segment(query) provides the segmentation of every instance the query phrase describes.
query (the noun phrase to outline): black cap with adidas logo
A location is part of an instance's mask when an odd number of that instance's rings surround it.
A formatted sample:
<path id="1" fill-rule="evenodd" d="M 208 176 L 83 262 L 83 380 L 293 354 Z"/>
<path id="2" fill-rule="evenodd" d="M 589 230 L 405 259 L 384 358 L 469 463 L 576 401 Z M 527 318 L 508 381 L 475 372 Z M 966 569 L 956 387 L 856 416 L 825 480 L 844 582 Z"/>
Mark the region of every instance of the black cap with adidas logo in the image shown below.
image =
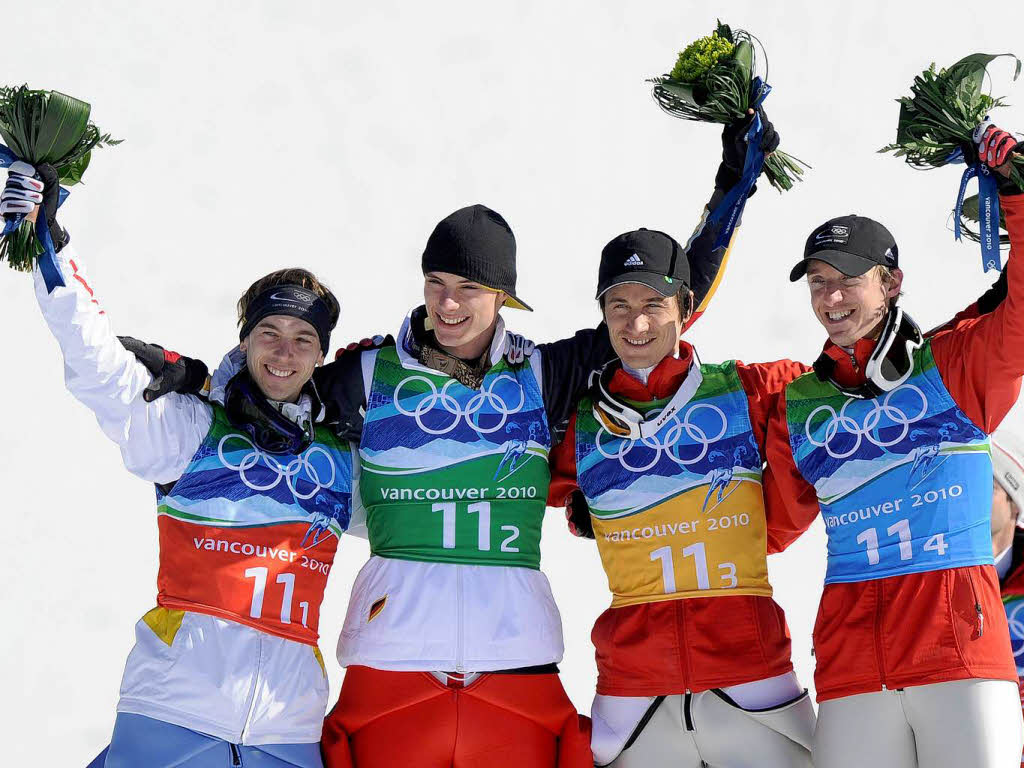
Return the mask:
<path id="1" fill-rule="evenodd" d="M 649 286 L 663 296 L 672 296 L 689 283 L 690 276 L 688 259 L 683 249 L 675 239 L 663 232 L 643 228 L 621 234 L 610 241 L 602 251 L 600 263 L 596 298 L 600 298 L 611 287 L 625 283 L 637 283 Z"/>

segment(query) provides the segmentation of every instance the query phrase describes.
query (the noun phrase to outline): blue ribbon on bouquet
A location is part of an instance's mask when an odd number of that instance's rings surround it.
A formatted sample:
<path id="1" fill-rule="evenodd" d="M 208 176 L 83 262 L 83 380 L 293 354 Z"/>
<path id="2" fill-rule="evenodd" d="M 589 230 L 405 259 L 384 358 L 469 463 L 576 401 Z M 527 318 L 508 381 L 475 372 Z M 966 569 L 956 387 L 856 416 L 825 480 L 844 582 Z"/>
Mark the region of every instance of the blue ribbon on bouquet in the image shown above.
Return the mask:
<path id="1" fill-rule="evenodd" d="M 763 167 L 765 155 L 760 146 L 764 131 L 764 127 L 757 109 L 771 91 L 771 87 L 759 77 L 753 77 L 751 84 L 751 106 L 755 111 L 753 119 L 745 137 L 747 149 L 740 181 L 727 192 L 715 210 L 709 213 L 707 221 L 718 230 L 712 247 L 715 250 L 727 247 L 750 193 Z"/>
<path id="2" fill-rule="evenodd" d="M 35 224 L 36 236 L 43 249 L 43 253 L 37 261 L 48 293 L 52 292 L 54 288 L 66 285 L 61 271 L 57 263 L 56 253 L 44 212 L 40 211 Z M 12 233 L 20 227 L 26 215 L 20 213 L 5 216 L 4 226 L 0 236 L 6 236 Z M 0 167 L 5 168 L 20 160 L 8 147 L 0 144 Z M 58 208 L 63 204 L 69 194 L 67 189 L 60 187 L 58 202 Z"/>
<path id="3" fill-rule="evenodd" d="M 963 173 L 953 214 L 955 239 L 962 241 L 961 215 L 967 187 L 972 178 L 978 177 L 979 186 L 979 231 L 983 268 L 985 272 L 995 269 L 1002 270 L 999 246 L 999 233 L 1000 207 L 997 183 L 990 168 L 979 162 L 975 162 L 968 166 Z M 966 163 L 963 152 L 959 147 L 947 159 L 947 163 Z"/>

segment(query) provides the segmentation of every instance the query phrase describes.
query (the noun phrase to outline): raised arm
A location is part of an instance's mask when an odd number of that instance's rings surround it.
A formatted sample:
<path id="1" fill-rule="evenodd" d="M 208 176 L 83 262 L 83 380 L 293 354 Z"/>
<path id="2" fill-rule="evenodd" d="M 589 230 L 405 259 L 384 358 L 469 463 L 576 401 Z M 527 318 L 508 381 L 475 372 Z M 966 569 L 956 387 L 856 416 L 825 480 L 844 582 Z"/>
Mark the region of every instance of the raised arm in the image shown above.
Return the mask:
<path id="1" fill-rule="evenodd" d="M 34 270 L 35 292 L 44 318 L 60 347 L 64 358 L 66 385 L 71 394 L 93 411 L 104 433 L 119 445 L 126 467 L 137 476 L 155 483 L 172 482 L 178 478 L 198 448 L 211 423 L 210 407 L 194 397 L 175 395 L 148 404 L 141 395 L 152 379 L 148 370 L 122 346 L 111 329 L 109 320 L 84 271 L 82 261 L 66 246 L 53 258 L 43 255 L 51 275 L 60 274 L 63 284 L 49 289 L 38 264 Z M 56 196 L 55 178 L 43 195 Z"/>
<path id="2" fill-rule="evenodd" d="M 1011 255 L 1005 268 L 1007 293 L 1005 299 L 989 313 L 960 322 L 954 327 L 936 334 L 932 340 L 932 349 L 938 369 L 951 395 L 967 416 L 979 427 L 989 434 L 997 427 L 1018 397 L 1024 366 L 1024 263 L 1018 262 L 1024 252 L 1024 195 L 1011 195 L 1003 193 L 1000 198 L 1011 240 Z"/>
<path id="3" fill-rule="evenodd" d="M 687 242 L 687 255 L 690 263 L 691 285 L 695 300 L 695 310 L 685 327 L 690 327 L 702 315 L 720 284 L 726 268 L 733 241 L 747 200 L 756 190 L 756 185 L 746 191 L 742 176 L 742 168 L 749 148 L 744 138 L 754 117 L 745 121 L 724 127 L 722 135 L 723 152 L 722 160 L 715 178 L 715 188 L 697 226 Z M 758 116 L 764 127 L 759 147 L 763 152 L 770 153 L 779 146 L 779 136 L 762 109 Z"/>

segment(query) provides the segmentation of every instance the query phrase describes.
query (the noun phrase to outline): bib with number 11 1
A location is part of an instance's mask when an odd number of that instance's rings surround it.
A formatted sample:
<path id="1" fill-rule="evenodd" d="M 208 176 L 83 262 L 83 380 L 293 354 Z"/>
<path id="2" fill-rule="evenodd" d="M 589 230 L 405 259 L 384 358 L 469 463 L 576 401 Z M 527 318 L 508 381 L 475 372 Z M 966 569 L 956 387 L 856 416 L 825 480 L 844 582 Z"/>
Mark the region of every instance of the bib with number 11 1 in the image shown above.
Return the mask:
<path id="1" fill-rule="evenodd" d="M 971 565 L 993 563 L 990 533 L 992 469 L 988 437 L 959 408 L 947 390 L 935 366 L 929 343 L 914 352 L 914 368 L 909 379 L 897 388 L 873 400 L 851 397 L 810 372 L 787 385 L 786 400 L 790 445 L 798 470 L 816 491 L 829 540 L 825 583 L 852 582 Z"/>
<path id="2" fill-rule="evenodd" d="M 771 595 L 766 563 L 766 524 L 761 482 L 762 457 L 751 429 L 747 400 L 733 362 L 716 365 L 693 366 L 683 386 L 694 390 L 692 396 L 661 427 L 655 435 L 633 439 L 612 435 L 594 416 L 590 398 L 582 400 L 577 410 L 576 453 L 578 482 L 589 503 L 596 540 L 613 596 L 612 607 L 672 599 L 729 595 Z M 663 412 L 670 400 L 647 402 L 625 401 L 648 419 Z"/>

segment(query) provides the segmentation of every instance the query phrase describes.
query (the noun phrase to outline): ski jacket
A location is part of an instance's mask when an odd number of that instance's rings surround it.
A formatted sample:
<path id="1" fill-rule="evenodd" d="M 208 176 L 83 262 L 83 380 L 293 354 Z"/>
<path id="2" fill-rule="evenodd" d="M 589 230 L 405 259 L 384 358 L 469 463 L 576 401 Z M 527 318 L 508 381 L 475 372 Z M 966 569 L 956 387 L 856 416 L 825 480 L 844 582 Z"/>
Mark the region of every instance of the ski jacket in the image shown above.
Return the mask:
<path id="1" fill-rule="evenodd" d="M 157 604 L 136 625 L 136 643 L 126 663 L 117 711 L 144 715 L 237 743 L 249 744 L 318 742 L 329 689 L 325 669 L 316 643 L 319 606 L 351 497 L 351 455 L 347 445 L 319 426 L 315 442 L 300 456 L 268 457 L 228 421 L 215 392 L 210 403 L 193 396 L 172 394 L 147 404 L 141 394 L 151 380 L 150 372 L 119 343 L 74 253 L 66 248 L 55 259 L 65 284 L 48 292 L 38 267 L 35 272 L 36 293 L 44 318 L 62 349 L 68 390 L 94 412 L 103 431 L 119 446 L 125 466 L 135 475 L 157 485 L 160 552 Z"/>
<path id="2" fill-rule="evenodd" d="M 719 688 L 765 679 L 791 671 L 790 640 L 782 609 L 773 600 L 767 578 L 766 555 L 781 550 L 799 534 L 785 527 L 790 519 L 777 513 L 781 505 L 770 470 L 761 473 L 767 420 L 784 385 L 808 369 L 792 360 L 748 365 L 735 361 L 719 366 L 704 366 L 705 378 L 716 377 L 728 395 L 710 399 L 698 387 L 688 410 L 679 414 L 685 423 L 694 422 L 690 430 L 675 430 L 675 443 L 702 436 L 701 445 L 668 448 L 681 461 L 692 461 L 694 478 L 677 472 L 668 477 L 649 474 L 610 500 L 618 510 L 637 508 L 624 532 L 603 516 L 584 467 L 593 463 L 598 436 L 580 434 L 590 401 L 584 401 L 570 422 L 565 440 L 551 452 L 553 477 L 550 504 L 561 507 L 578 487 L 587 495 L 598 545 L 613 594 L 613 605 L 598 618 L 592 633 L 599 673 L 597 694 L 623 696 L 659 696 Z M 679 358 L 664 358 L 649 375 L 646 385 L 620 368 L 609 382 L 610 391 L 638 405 L 661 406 L 692 378 L 693 347 L 681 341 Z M 658 478 L 655 504 L 640 496 L 636 485 L 650 484 L 652 475 Z M 651 581 L 658 582 L 654 589 L 630 585 L 631 596 L 621 599 L 622 583 Z M 675 582 L 671 590 L 661 585 L 663 563 L 670 562 Z M 654 451 L 649 441 L 632 446 L 639 462 Z M 689 511 L 677 501 L 694 493 L 698 507 Z M 702 556 L 706 583 L 690 575 Z M 628 453 L 611 444 L 601 452 L 617 458 Z M 620 544 L 630 537 L 643 543 L 634 553 Z M 715 465 L 733 467 L 723 486 Z M 674 554 L 670 561 L 658 553 L 659 545 L 668 543 Z M 730 595 L 731 589 L 743 586 L 740 571 L 750 571 L 750 583 Z M 615 473 L 618 462 L 599 461 Z M 666 532 L 669 517 L 679 528 Z M 726 428 L 714 421 L 717 409 Z"/>
<path id="3" fill-rule="evenodd" d="M 338 660 L 343 666 L 360 665 L 391 671 L 436 670 L 479 672 L 549 664 L 562 659 L 561 621 L 546 577 L 539 569 L 540 528 L 549 479 L 547 456 L 550 437 L 543 397 L 543 351 L 534 350 L 522 364 L 510 365 L 504 358 L 506 331 L 500 319 L 490 349 L 490 366 L 478 391 L 420 363 L 411 353 L 413 313 L 409 314 L 398 335 L 399 344 L 362 353 L 363 391 L 367 393 L 359 453 L 358 497 L 354 523 L 365 522 L 372 555 L 357 577 L 338 645 Z"/>
<path id="4" fill-rule="evenodd" d="M 970 678 L 1017 679 L 993 566 L 983 563 L 943 569 L 937 559 L 937 568 L 912 572 L 897 568 L 891 576 L 829 582 L 824 588 L 814 631 L 818 701 L 873 691 Z M 923 446 L 938 453 L 946 442 L 951 446 L 969 431 L 987 435 L 997 427 L 1017 397 L 1024 368 L 1024 269 L 1013 257 L 1006 268 L 1007 296 L 991 313 L 963 318 L 932 336 L 929 345 L 915 354 L 920 369 L 927 354 L 934 359 L 934 392 L 943 389 L 952 402 L 950 414 L 964 416 L 967 423 L 953 423 L 944 437 L 945 423 L 934 424 L 914 435 L 911 424 L 906 424 L 907 435 L 874 436 L 874 445 L 897 437 L 912 442 L 899 446 L 902 454 Z M 819 494 L 794 458 L 794 447 L 807 438 L 791 427 L 799 420 L 806 435 L 814 435 L 814 426 L 787 412 L 797 399 L 779 398 L 767 429 L 767 459 L 786 503 L 787 527 L 795 531 L 806 527 L 821 508 Z M 902 537 L 905 518 L 897 513 L 894 497 L 864 500 L 869 515 L 873 506 L 886 520 L 883 540 L 891 520 L 896 560 L 938 555 L 943 542 Z M 833 375 L 841 387 L 854 387 L 864 381 L 863 371 L 875 342 L 862 338 L 850 353 L 828 342 L 824 350 L 837 364 Z M 1024 197 L 1001 197 L 1014 253 L 1024 252 Z M 942 512 L 942 495 L 956 492 L 949 484 L 934 488 L 926 479 L 919 488 L 922 503 Z M 880 554 L 866 530 L 855 543 L 866 563 Z M 893 402 L 867 401 L 867 405 L 891 416 Z M 830 474 L 853 454 L 822 464 Z M 917 500 L 908 490 L 901 498 L 905 508 L 913 509 Z M 972 504 L 990 505 L 991 497 L 972 500 Z M 960 506 L 957 514 L 979 514 Z"/>

